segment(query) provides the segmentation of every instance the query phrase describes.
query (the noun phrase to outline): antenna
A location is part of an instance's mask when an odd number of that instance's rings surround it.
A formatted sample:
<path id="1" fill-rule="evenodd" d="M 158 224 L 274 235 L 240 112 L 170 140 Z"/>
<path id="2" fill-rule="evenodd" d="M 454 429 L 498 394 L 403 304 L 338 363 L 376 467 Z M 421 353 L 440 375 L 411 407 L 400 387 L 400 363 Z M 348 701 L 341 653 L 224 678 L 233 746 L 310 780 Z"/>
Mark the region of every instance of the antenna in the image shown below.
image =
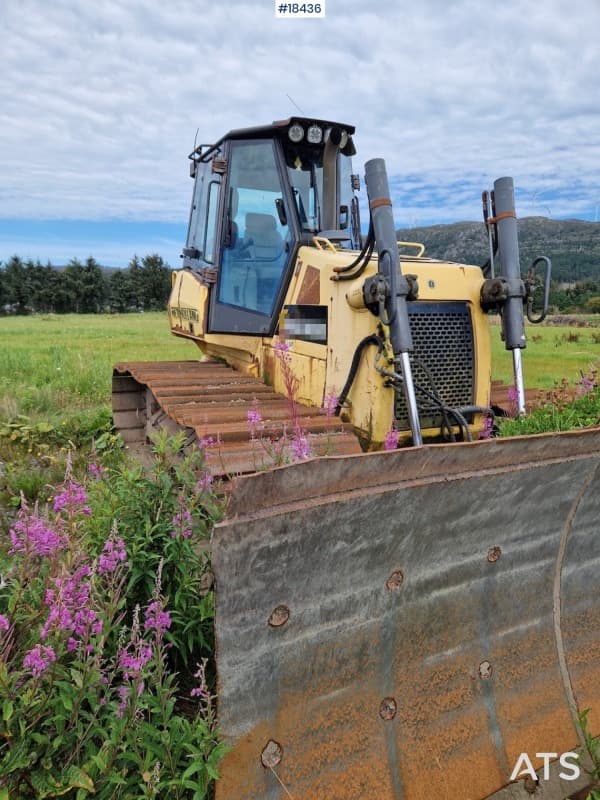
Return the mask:
<path id="1" fill-rule="evenodd" d="M 304 111 L 302 110 L 288 93 L 286 93 L 286 95 L 290 101 L 300 112 L 303 116 L 306 116 Z"/>
<path id="2" fill-rule="evenodd" d="M 194 144 L 193 151 L 195 154 L 197 143 L 197 138 L 199 131 L 199 126 L 196 131 L 194 139 Z"/>

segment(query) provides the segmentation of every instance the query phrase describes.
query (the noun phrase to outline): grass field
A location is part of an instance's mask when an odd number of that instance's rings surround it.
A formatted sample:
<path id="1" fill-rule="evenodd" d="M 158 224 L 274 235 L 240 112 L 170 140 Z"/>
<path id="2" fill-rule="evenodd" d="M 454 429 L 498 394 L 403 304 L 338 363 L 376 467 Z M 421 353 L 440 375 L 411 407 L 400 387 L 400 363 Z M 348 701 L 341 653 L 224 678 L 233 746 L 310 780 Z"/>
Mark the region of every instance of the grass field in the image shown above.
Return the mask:
<path id="1" fill-rule="evenodd" d="M 127 315 L 46 315 L 0 318 L 0 418 L 12 418 L 17 414 L 51 417 L 110 403 L 112 366 L 115 362 L 126 360 L 155 360 L 197 358 L 199 350 L 191 343 L 170 335 L 165 312 Z"/>
<path id="2" fill-rule="evenodd" d="M 593 327 L 580 327 L 538 325 L 527 327 L 527 345 L 522 356 L 525 386 L 533 388 L 551 388 L 565 377 L 571 385 L 577 383 L 582 373 L 587 373 L 600 359 L 600 329 Z M 500 326 L 493 324 L 491 328 L 493 379 L 509 384 L 513 382 L 512 361 L 512 353 L 506 351 L 500 337 Z"/>
<path id="3" fill-rule="evenodd" d="M 166 313 L 115 315 L 44 315 L 0 318 L 0 420 L 14 419 L 18 413 L 36 420 L 45 419 L 55 421 L 78 411 L 110 406 L 112 364 L 126 360 L 155 360 L 196 358 L 199 352 L 193 343 L 173 337 L 169 331 Z M 600 335 L 597 328 L 578 328 L 537 326 L 528 329 L 528 344 L 523 356 L 526 386 L 549 388 L 564 377 L 575 384 L 581 374 L 600 359 Z M 492 324 L 493 377 L 508 383 L 512 381 L 512 357 L 503 348 L 498 324 Z"/>

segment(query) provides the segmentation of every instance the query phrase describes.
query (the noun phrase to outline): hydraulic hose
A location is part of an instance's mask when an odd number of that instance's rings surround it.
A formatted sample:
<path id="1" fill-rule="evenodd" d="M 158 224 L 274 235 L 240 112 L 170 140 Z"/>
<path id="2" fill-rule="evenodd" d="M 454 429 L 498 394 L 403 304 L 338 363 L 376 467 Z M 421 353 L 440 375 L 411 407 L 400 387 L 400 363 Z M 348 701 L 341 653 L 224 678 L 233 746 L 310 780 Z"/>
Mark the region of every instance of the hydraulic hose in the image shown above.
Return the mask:
<path id="1" fill-rule="evenodd" d="M 346 281 L 353 280 L 361 276 L 368 264 L 372 255 L 375 243 L 374 233 L 372 220 L 370 220 L 369 228 L 363 248 L 355 260 L 350 264 L 343 267 L 334 268 L 336 275 L 331 279 L 337 281 Z M 353 272 L 356 268 L 357 272 Z"/>
<path id="2" fill-rule="evenodd" d="M 383 341 L 376 334 L 371 334 L 360 341 L 354 353 L 349 373 L 344 386 L 338 398 L 334 415 L 339 416 L 340 412 L 355 379 L 364 349 L 369 345 L 376 345 L 383 348 Z"/>

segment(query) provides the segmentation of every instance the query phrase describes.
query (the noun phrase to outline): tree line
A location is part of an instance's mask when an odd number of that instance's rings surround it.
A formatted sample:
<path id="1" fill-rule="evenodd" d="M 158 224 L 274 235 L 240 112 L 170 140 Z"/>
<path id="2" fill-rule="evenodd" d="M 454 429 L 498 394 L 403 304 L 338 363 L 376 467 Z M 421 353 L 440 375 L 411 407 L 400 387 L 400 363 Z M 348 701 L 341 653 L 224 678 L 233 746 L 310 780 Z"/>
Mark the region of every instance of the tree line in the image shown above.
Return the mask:
<path id="1" fill-rule="evenodd" d="M 593 313 L 600 313 L 600 281 L 588 279 L 581 281 L 577 281 L 567 284 L 552 283 L 549 300 L 551 311 L 557 311 L 563 313 L 578 313 L 582 312 Z"/>
<path id="2" fill-rule="evenodd" d="M 163 310 L 166 306 L 171 286 L 171 268 L 159 255 L 153 254 L 140 258 L 134 255 L 127 268 L 106 270 L 92 256 L 83 262 L 73 259 L 67 266 L 58 268 L 49 263 L 42 265 L 39 261 L 23 260 L 16 255 L 0 266 L 0 313 L 88 313 Z M 563 313 L 587 311 L 600 314 L 600 280 L 587 279 L 566 284 L 553 281 L 550 296 L 551 309 Z"/>
<path id="3" fill-rule="evenodd" d="M 43 313 L 88 313 L 162 310 L 166 307 L 171 285 L 171 268 L 159 255 L 151 254 L 140 259 L 134 255 L 127 268 L 108 270 L 91 257 L 82 262 L 74 258 L 64 267 L 55 267 L 49 262 L 44 266 L 40 261 L 24 260 L 16 255 L 0 265 L 0 312 L 23 314 L 36 312 Z"/>

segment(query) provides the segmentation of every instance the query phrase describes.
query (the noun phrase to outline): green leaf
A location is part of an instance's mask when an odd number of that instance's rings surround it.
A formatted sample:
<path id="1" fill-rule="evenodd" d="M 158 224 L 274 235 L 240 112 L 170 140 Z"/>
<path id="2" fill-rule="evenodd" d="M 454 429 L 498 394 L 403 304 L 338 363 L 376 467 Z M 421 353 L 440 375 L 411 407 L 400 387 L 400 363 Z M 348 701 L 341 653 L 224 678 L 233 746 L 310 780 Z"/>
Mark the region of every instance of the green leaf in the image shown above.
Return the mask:
<path id="1" fill-rule="evenodd" d="M 83 685 L 83 677 L 82 673 L 72 667 L 70 670 L 71 677 L 73 682 L 78 689 L 81 689 Z"/>
<path id="2" fill-rule="evenodd" d="M 186 780 L 195 774 L 202 771 L 205 767 L 204 762 L 200 761 L 196 761 L 196 762 L 190 765 L 184 772 L 181 776 L 182 780 Z"/>
<path id="3" fill-rule="evenodd" d="M 14 706 L 13 702 L 9 698 L 5 698 L 3 702 L 2 709 L 2 717 L 4 721 L 9 722 L 14 712 Z"/>
<path id="4" fill-rule="evenodd" d="M 73 698 L 69 694 L 65 693 L 61 693 L 61 700 L 65 709 L 68 711 L 73 711 Z"/>
<path id="5" fill-rule="evenodd" d="M 70 788 L 75 788 L 84 789 L 90 792 L 94 792 L 95 788 L 92 780 L 89 775 L 79 768 L 75 766 L 70 766 L 67 771 L 66 775 Z"/>
<path id="6" fill-rule="evenodd" d="M 217 769 L 215 765 L 212 764 L 210 760 L 206 762 L 206 770 L 212 779 L 216 780 L 219 778 L 219 774 Z"/>

